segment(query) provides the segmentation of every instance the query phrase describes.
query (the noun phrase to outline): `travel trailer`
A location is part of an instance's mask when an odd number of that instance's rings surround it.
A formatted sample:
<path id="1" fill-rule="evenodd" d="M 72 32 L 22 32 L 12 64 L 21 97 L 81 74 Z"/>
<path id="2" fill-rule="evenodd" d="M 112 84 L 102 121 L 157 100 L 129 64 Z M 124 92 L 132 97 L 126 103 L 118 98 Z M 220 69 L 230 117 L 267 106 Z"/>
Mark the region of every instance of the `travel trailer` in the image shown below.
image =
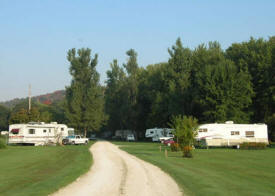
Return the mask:
<path id="1" fill-rule="evenodd" d="M 267 143 L 268 145 L 268 138 L 267 125 L 265 124 L 236 124 L 235 125 L 233 121 L 228 121 L 224 123 L 222 123 L 204 124 L 199 126 L 198 131 L 198 133 L 196 137 L 196 140 L 207 146 L 240 146 L 238 145 L 244 142 L 256 142 Z"/>
<path id="2" fill-rule="evenodd" d="M 54 122 L 47 124 L 43 122 L 30 122 L 27 124 L 13 124 L 9 126 L 9 138 L 8 143 L 11 144 L 28 144 L 37 146 L 38 145 L 54 144 L 62 142 L 62 139 L 68 136 L 70 131 L 70 135 L 73 135 L 73 130 L 72 128 L 68 128 L 66 125 L 62 124 L 58 124 Z"/>
<path id="3" fill-rule="evenodd" d="M 158 141 L 164 140 L 166 139 L 173 138 L 172 129 L 166 128 L 150 128 L 152 129 L 147 129 L 145 135 L 146 138 L 152 138 L 152 140 L 153 142 Z"/>

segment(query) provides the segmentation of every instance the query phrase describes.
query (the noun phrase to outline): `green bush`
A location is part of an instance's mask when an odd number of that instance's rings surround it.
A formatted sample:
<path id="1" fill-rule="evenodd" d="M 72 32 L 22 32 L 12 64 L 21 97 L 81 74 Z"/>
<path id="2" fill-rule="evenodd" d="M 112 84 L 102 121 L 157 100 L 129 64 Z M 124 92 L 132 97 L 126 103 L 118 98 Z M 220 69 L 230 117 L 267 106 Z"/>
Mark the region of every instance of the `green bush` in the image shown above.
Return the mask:
<path id="1" fill-rule="evenodd" d="M 275 148 L 275 142 L 270 142 L 268 146 L 268 147 L 273 148 Z"/>
<path id="2" fill-rule="evenodd" d="M 1 138 L 0 139 L 0 149 L 2 149 L 6 148 L 7 144 L 6 146 L 6 142 L 5 139 Z"/>
<path id="3" fill-rule="evenodd" d="M 245 142 L 241 144 L 240 145 L 240 149 L 250 150 L 254 150 L 265 149 L 267 145 L 266 143 L 262 143 L 250 142 Z"/>
<path id="4" fill-rule="evenodd" d="M 205 140 L 200 140 L 202 141 L 195 141 L 194 143 L 194 147 L 198 149 L 207 149 L 207 146 Z"/>

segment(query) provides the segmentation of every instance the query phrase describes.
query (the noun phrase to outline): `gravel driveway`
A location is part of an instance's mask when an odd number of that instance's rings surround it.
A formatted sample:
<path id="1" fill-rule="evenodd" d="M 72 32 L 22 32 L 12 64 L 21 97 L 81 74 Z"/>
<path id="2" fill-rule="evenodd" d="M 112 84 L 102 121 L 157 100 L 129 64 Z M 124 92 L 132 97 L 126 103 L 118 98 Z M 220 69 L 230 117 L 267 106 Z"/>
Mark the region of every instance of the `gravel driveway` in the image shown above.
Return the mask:
<path id="1" fill-rule="evenodd" d="M 133 196 L 161 196 L 159 195 L 168 196 L 174 196 L 183 195 L 178 186 L 172 178 L 155 166 L 137 158 L 120 149 L 115 145 L 105 141 L 98 141 L 89 149 L 93 155 L 94 163 L 89 171 L 74 182 L 54 193 L 53 196 L 118 196 L 122 195 Z"/>

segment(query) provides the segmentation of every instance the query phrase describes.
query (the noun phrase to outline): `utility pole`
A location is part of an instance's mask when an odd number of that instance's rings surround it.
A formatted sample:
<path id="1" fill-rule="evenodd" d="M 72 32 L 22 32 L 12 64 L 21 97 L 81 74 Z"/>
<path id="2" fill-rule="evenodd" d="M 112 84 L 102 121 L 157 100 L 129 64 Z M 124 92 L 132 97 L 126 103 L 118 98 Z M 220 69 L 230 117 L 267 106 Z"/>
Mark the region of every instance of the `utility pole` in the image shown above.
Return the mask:
<path id="1" fill-rule="evenodd" d="M 29 114 L 31 110 L 31 84 L 29 84 L 29 93 L 28 91 L 29 99 Z"/>

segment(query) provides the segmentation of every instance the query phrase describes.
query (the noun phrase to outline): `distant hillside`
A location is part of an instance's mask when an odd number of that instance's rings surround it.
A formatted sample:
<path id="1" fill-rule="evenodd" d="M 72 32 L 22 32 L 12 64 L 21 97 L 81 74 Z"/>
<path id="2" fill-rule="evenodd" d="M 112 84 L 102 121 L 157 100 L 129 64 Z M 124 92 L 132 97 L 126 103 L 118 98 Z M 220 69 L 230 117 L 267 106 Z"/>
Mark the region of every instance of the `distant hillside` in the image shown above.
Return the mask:
<path id="1" fill-rule="evenodd" d="M 57 90 L 59 91 L 55 91 L 55 92 L 42 95 L 32 97 L 33 102 L 34 101 L 37 101 L 41 103 L 49 105 L 55 102 L 57 102 L 63 100 L 65 97 L 65 90 Z M 2 105 L 9 108 L 12 108 L 19 103 L 29 98 L 24 98 L 18 99 L 20 98 L 16 98 L 14 99 L 9 101 L 1 102 L 0 103 Z"/>

